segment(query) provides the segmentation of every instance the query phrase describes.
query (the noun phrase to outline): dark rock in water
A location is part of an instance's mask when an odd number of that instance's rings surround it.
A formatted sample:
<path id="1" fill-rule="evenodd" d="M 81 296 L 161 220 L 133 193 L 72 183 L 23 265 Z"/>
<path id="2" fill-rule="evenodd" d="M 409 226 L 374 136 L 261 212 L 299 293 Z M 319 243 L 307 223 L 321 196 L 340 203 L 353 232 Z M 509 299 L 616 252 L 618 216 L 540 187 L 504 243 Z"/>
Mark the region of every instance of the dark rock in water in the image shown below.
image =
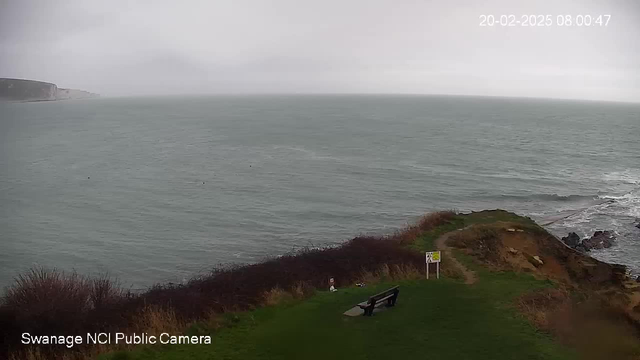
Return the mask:
<path id="1" fill-rule="evenodd" d="M 609 248 L 609 247 L 613 246 L 615 240 L 615 236 L 612 232 L 608 231 L 596 231 L 592 237 L 583 240 L 581 244 L 588 250 L 597 249 Z"/>
<path id="2" fill-rule="evenodd" d="M 640 283 L 640 277 L 639 275 L 636 279 L 636 282 Z"/>
<path id="3" fill-rule="evenodd" d="M 580 244 L 576 246 L 575 249 L 576 250 L 582 253 L 588 252 L 590 250 L 588 249 L 584 246 L 585 245 Z"/>
<path id="4" fill-rule="evenodd" d="M 568 246 L 572 248 L 576 248 L 580 243 L 580 237 L 575 232 L 571 232 L 568 236 L 562 238 L 562 241 Z"/>
<path id="5" fill-rule="evenodd" d="M 635 222 L 636 221 L 635 227 L 640 229 L 640 218 L 636 218 Z"/>

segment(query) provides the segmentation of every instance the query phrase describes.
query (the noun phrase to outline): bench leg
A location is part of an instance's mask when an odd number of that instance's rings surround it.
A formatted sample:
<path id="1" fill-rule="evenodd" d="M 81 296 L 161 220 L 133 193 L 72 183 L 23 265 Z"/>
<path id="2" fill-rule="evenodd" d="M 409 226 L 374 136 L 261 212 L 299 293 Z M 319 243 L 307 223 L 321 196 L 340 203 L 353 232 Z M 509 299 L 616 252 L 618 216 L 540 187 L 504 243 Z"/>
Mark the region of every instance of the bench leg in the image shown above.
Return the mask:
<path id="1" fill-rule="evenodd" d="M 390 298 L 388 300 L 387 306 L 389 306 L 390 307 L 395 305 L 399 292 L 399 290 L 397 290 L 393 293 L 395 294 Z"/>
<path id="2" fill-rule="evenodd" d="M 376 303 L 374 300 L 373 302 L 371 302 L 365 311 L 365 315 L 368 316 L 372 316 Z"/>

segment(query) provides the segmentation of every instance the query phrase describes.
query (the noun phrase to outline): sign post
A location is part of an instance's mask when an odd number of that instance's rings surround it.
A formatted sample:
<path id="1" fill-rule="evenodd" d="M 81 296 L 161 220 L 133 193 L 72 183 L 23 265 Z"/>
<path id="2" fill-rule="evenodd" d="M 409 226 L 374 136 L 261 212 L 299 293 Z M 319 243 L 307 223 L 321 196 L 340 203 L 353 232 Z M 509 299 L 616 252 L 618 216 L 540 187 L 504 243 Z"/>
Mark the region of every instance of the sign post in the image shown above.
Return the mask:
<path id="1" fill-rule="evenodd" d="M 432 263 L 436 263 L 437 275 L 437 279 L 439 279 L 439 265 L 441 261 L 441 252 L 439 251 L 435 251 L 431 252 L 426 252 L 426 278 L 429 279 L 429 264 Z"/>

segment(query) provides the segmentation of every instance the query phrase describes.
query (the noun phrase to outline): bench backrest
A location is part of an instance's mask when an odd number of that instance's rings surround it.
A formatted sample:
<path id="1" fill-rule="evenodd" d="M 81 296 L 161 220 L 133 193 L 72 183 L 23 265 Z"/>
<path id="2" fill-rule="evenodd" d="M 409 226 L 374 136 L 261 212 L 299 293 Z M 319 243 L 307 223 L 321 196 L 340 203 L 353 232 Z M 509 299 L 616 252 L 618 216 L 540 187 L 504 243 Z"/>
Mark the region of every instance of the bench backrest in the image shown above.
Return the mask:
<path id="1" fill-rule="evenodd" d="M 399 288 L 399 286 L 395 286 L 382 292 L 374 295 L 369 298 L 368 303 L 373 303 L 371 302 L 376 301 L 379 299 L 384 298 L 384 297 L 393 293 Z"/>

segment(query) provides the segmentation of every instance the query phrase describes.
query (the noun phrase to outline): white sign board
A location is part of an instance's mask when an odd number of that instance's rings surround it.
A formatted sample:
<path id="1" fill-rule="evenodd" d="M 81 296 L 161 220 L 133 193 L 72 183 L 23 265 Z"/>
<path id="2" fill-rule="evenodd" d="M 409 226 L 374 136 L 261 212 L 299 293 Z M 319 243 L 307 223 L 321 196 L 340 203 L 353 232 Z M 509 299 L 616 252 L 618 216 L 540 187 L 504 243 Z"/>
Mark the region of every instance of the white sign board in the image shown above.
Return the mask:
<path id="1" fill-rule="evenodd" d="M 426 278 L 429 279 L 429 264 L 434 263 L 436 263 L 437 275 L 438 280 L 439 278 L 439 274 L 440 272 L 439 265 L 441 261 L 441 252 L 439 251 L 433 251 L 431 252 L 426 252 L 426 266 L 425 264 L 426 270 Z"/>
<path id="2" fill-rule="evenodd" d="M 434 251 L 432 252 L 426 252 L 426 263 L 439 263 L 441 260 L 441 252 L 439 251 Z"/>

